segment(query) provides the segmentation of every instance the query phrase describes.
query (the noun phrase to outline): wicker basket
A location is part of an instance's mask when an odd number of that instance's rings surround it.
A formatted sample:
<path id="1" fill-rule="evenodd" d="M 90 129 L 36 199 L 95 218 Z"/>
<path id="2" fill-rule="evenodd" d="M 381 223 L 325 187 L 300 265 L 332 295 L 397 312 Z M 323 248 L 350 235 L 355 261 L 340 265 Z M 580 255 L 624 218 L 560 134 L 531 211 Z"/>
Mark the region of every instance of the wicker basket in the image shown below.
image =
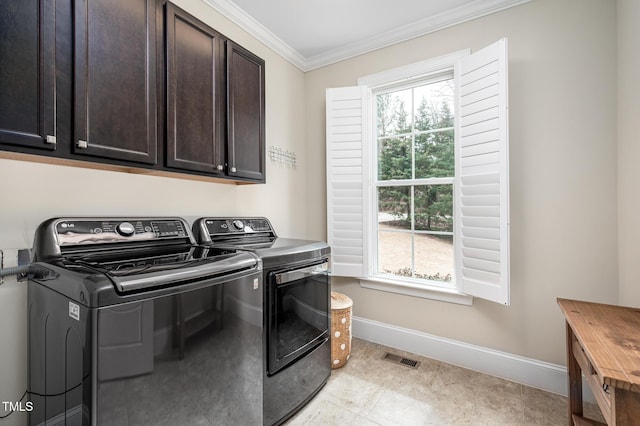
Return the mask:
<path id="1" fill-rule="evenodd" d="M 353 303 L 351 299 L 343 294 L 331 291 L 331 355 L 332 363 L 331 368 L 336 369 L 345 365 L 350 357 L 351 349 L 351 329 L 352 307 Z"/>

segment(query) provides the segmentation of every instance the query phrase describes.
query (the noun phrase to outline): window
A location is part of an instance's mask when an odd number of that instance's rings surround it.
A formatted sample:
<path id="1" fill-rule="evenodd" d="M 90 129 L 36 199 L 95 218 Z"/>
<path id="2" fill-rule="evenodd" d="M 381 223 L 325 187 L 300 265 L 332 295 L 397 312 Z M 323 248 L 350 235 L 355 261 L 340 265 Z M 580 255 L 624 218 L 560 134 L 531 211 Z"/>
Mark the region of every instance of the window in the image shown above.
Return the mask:
<path id="1" fill-rule="evenodd" d="M 454 142 L 454 80 L 452 71 L 443 75 L 419 80 L 403 87 L 387 87 L 372 91 L 376 120 L 375 124 L 376 146 L 373 156 L 376 209 L 372 222 L 375 228 L 373 238 L 375 252 L 373 270 L 374 275 L 434 284 L 450 284 L 454 273 L 453 228 Z"/>
<path id="2" fill-rule="evenodd" d="M 508 142 L 506 50 L 506 38 L 471 55 L 464 51 L 361 78 L 358 87 L 327 89 L 327 218 L 328 240 L 332 248 L 332 274 L 361 278 L 363 283 L 378 282 L 373 287 L 417 295 L 422 291 L 450 295 L 473 295 L 505 304 L 509 303 Z"/>

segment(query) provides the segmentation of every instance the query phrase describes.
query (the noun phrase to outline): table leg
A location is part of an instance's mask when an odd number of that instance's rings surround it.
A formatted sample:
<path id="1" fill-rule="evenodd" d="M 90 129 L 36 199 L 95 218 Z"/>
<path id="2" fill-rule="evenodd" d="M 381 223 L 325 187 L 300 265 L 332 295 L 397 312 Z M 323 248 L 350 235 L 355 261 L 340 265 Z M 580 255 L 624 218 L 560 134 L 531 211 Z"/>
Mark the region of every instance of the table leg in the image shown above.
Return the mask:
<path id="1" fill-rule="evenodd" d="M 567 357 L 568 387 L 569 388 L 568 403 L 569 410 L 568 415 L 568 422 L 569 426 L 573 426 L 573 415 L 577 415 L 581 417 L 583 414 L 582 387 L 582 376 L 581 369 L 573 353 L 573 348 L 574 334 L 569 324 L 567 322 L 566 327 Z"/>
<path id="2" fill-rule="evenodd" d="M 619 388 L 613 388 L 612 409 L 612 423 L 616 426 L 630 426 L 637 425 L 640 418 L 640 393 L 634 392 Z"/>

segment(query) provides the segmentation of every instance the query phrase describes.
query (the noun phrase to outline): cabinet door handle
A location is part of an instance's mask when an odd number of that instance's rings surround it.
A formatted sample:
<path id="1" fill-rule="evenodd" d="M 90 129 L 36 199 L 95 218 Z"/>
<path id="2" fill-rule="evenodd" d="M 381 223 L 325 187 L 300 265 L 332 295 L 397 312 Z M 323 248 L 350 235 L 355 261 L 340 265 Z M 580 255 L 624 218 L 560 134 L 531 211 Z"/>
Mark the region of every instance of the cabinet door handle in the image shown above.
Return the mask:
<path id="1" fill-rule="evenodd" d="M 235 167 L 231 167 L 230 171 L 233 173 L 237 172 L 236 171 L 236 168 Z"/>
<path id="2" fill-rule="evenodd" d="M 88 142 L 84 140 L 78 140 L 77 143 L 77 147 L 80 148 L 84 149 L 88 148 Z"/>
<path id="3" fill-rule="evenodd" d="M 47 135 L 45 140 L 47 144 L 55 145 L 57 143 L 56 136 L 52 135 Z"/>
<path id="4" fill-rule="evenodd" d="M 224 169 L 223 165 L 219 164 L 221 165 L 217 165 L 217 170 L 222 171 Z"/>

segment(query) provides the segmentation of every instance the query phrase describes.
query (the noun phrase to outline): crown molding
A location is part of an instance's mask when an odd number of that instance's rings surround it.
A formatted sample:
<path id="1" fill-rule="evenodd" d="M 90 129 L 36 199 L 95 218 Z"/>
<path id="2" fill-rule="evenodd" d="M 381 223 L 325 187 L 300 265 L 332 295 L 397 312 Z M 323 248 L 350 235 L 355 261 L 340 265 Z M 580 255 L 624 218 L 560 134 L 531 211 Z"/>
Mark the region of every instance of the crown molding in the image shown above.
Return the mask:
<path id="1" fill-rule="evenodd" d="M 308 58 L 303 56 L 249 15 L 229 0 L 202 0 L 207 4 L 280 55 L 302 71 L 306 72 L 398 43 L 422 36 L 439 30 L 459 24 L 526 3 L 532 0 L 478 0 L 453 9 L 369 38 L 360 42 L 351 43 L 320 55 L 316 55 Z"/>
<path id="2" fill-rule="evenodd" d="M 531 0 L 477 0 L 469 4 L 429 17 L 384 33 L 379 34 L 357 43 L 352 43 L 330 51 L 324 54 L 307 58 L 305 64 L 307 70 L 311 70 L 402 42 L 494 13 L 529 2 Z"/>
<path id="3" fill-rule="evenodd" d="M 234 3 L 228 0 L 203 0 L 204 3 L 210 6 L 225 17 L 234 23 L 294 65 L 303 71 L 305 71 L 306 58 L 301 55 L 286 43 L 241 9 Z"/>

